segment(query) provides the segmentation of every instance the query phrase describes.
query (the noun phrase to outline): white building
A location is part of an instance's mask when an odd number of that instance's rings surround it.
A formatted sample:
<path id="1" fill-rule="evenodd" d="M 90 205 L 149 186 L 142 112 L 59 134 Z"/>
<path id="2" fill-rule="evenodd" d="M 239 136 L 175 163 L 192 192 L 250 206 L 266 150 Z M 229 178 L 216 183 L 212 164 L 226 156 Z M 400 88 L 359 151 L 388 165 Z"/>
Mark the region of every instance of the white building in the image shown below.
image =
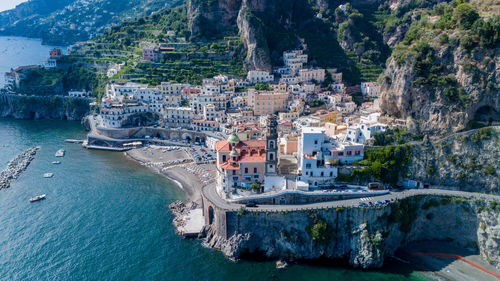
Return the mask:
<path id="1" fill-rule="evenodd" d="M 302 183 L 310 188 L 315 188 L 322 185 L 331 185 L 337 176 L 338 169 L 335 162 L 346 163 L 351 163 L 355 161 L 363 159 L 364 153 L 364 146 L 359 144 L 355 144 L 351 142 L 343 143 L 337 141 L 327 136 L 325 132 L 325 128 L 315 127 L 304 127 L 298 141 L 298 170 L 300 174 L 299 179 Z"/>
<path id="2" fill-rule="evenodd" d="M 183 90 L 189 88 L 190 86 L 189 84 L 175 83 L 166 82 L 162 82 L 159 88 L 163 97 L 163 101 L 166 107 L 176 107 L 181 105 L 182 99 Z"/>
<path id="3" fill-rule="evenodd" d="M 376 82 L 362 82 L 361 85 L 361 91 L 364 97 L 372 98 L 376 98 L 378 97 L 377 84 Z"/>
<path id="4" fill-rule="evenodd" d="M 44 63 L 44 67 L 48 69 L 56 68 L 57 66 L 57 60 L 55 59 L 49 59 Z"/>
<path id="5" fill-rule="evenodd" d="M 325 79 L 325 69 L 315 68 L 313 69 L 300 69 L 298 74 L 299 78 L 299 82 L 312 82 L 310 81 L 323 82 Z"/>
<path id="6" fill-rule="evenodd" d="M 194 114 L 192 108 L 188 107 L 165 107 L 163 110 L 163 114 L 166 127 L 173 128 L 191 128 L 191 124 Z"/>
<path id="7" fill-rule="evenodd" d="M 324 128 L 311 127 L 302 128 L 302 132 L 299 137 L 298 148 L 298 172 L 300 173 L 299 180 L 304 182 L 309 185 L 310 188 L 318 187 L 318 185 L 329 183 L 334 183 L 333 182 L 337 176 L 338 170 L 336 166 L 331 164 L 329 160 L 331 157 L 326 137 Z"/>
<path id="8" fill-rule="evenodd" d="M 201 114 L 203 110 L 203 107 L 209 105 L 214 105 L 216 111 L 221 111 L 219 110 L 225 111 L 227 107 L 228 99 L 227 95 L 223 94 L 206 94 L 200 93 L 202 94 L 195 94 L 191 95 L 191 106 L 194 110 L 196 115 L 197 114 Z"/>
<path id="9" fill-rule="evenodd" d="M 368 140 L 372 138 L 375 133 L 381 132 L 385 132 L 388 126 L 384 124 L 379 123 L 378 120 L 380 113 L 374 113 L 367 116 L 363 116 L 359 122 L 360 123 L 356 123 L 352 122 L 348 124 L 348 127 L 345 138 L 345 141 L 349 142 L 353 142 L 363 144 Z"/>
<path id="10" fill-rule="evenodd" d="M 250 71 L 248 71 L 247 78 L 248 81 L 253 84 L 258 83 L 263 83 L 272 82 L 274 79 L 274 75 L 273 75 L 266 71 L 252 70 Z"/>
<path id="11" fill-rule="evenodd" d="M 87 97 L 91 95 L 91 93 L 84 90 L 80 91 L 72 90 L 68 92 L 68 96 L 70 97 L 74 97 L 81 98 Z"/>

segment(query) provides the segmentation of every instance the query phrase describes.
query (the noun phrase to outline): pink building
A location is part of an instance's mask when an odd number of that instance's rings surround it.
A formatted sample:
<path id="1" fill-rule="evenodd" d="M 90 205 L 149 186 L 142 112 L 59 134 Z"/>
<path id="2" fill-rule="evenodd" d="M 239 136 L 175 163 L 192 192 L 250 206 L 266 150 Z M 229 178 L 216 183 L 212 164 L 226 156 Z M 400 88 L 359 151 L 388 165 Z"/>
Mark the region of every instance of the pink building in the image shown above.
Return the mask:
<path id="1" fill-rule="evenodd" d="M 148 61 L 156 62 L 160 60 L 161 56 L 161 55 L 160 51 L 158 47 L 153 47 L 149 48 L 143 48 L 143 60 Z"/>

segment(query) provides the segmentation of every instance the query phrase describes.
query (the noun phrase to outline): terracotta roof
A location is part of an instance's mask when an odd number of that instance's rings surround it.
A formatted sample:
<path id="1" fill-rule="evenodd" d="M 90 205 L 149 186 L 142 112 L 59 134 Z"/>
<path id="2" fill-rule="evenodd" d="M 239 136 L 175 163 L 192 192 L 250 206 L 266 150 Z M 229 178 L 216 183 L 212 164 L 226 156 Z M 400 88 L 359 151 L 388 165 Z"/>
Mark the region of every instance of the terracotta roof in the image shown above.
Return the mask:
<path id="1" fill-rule="evenodd" d="M 264 153 L 255 153 L 252 155 L 246 153 L 242 155 L 241 155 L 239 160 L 237 161 L 240 163 L 261 163 L 266 162 L 266 154 Z"/>
<path id="2" fill-rule="evenodd" d="M 249 140 L 245 141 L 240 141 L 236 146 L 236 148 L 240 154 L 242 149 L 250 150 L 253 148 L 266 148 L 266 140 Z M 216 151 L 219 152 L 230 152 L 230 145 L 228 141 L 224 140 L 223 140 L 216 143 Z"/>
<path id="3" fill-rule="evenodd" d="M 230 162 L 227 162 L 220 164 L 220 166 L 222 169 L 231 170 L 239 170 L 239 165 L 232 165 L 228 163 Z"/>

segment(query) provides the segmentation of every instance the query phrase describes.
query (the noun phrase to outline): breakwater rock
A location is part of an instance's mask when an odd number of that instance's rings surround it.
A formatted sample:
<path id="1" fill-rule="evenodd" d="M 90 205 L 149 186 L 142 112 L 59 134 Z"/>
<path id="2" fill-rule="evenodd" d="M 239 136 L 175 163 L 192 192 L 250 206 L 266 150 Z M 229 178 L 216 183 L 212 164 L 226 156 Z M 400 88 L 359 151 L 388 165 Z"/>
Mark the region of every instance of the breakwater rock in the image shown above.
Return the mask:
<path id="1" fill-rule="evenodd" d="M 19 177 L 19 176 L 29 165 L 34 158 L 36 154 L 40 147 L 32 147 L 18 155 L 8 163 L 7 168 L 0 173 L 0 189 L 7 188 L 9 187 L 11 182 Z"/>
<path id="2" fill-rule="evenodd" d="M 61 96 L 32 96 L 12 94 L 0 94 L 0 117 L 11 117 L 17 119 L 34 119 L 32 120 L 44 119 L 80 120 L 89 113 L 90 109 L 89 103 L 93 100 L 86 98 L 80 98 Z"/>
<path id="3" fill-rule="evenodd" d="M 229 259 L 237 259 L 249 256 L 259 256 L 272 259 L 283 258 L 292 260 L 325 258 L 346 261 L 355 268 L 380 268 L 387 257 L 393 255 L 398 248 L 403 248 L 413 242 L 433 240 L 451 243 L 479 254 L 489 263 L 500 269 L 500 202 L 497 197 L 473 195 L 469 197 L 434 195 L 418 195 L 396 200 L 394 203 L 379 207 L 350 207 L 301 209 L 290 211 L 262 211 L 241 209 L 237 211 L 220 209 L 212 206 L 205 207 L 205 213 L 208 217 L 207 237 L 205 243 L 209 246 L 219 250 Z"/>

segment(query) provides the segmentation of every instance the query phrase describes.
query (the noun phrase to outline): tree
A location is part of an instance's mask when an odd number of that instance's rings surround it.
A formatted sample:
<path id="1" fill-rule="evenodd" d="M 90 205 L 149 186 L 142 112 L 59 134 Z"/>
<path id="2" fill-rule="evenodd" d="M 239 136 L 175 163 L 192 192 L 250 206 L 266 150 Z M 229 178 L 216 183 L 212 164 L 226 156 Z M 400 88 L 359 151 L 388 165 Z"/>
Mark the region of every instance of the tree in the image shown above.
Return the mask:
<path id="1" fill-rule="evenodd" d="M 261 190 L 261 183 L 257 182 L 255 182 L 251 184 L 251 189 L 256 192 L 259 193 Z"/>
<path id="2" fill-rule="evenodd" d="M 458 5 L 455 9 L 453 13 L 453 20 L 457 23 L 459 27 L 466 30 L 470 29 L 476 20 L 479 19 L 479 15 L 475 9 L 470 5 L 465 3 L 463 3 Z"/>

